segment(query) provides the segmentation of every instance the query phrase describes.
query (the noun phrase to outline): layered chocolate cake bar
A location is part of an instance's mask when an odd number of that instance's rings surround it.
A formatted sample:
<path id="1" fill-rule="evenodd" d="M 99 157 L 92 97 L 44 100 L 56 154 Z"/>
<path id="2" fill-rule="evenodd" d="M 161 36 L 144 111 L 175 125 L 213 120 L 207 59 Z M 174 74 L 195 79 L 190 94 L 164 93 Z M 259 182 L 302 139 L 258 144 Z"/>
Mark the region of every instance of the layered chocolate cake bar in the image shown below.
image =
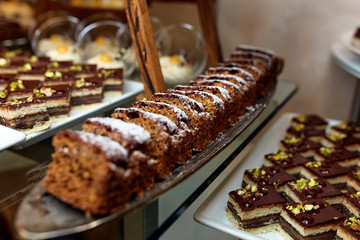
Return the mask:
<path id="1" fill-rule="evenodd" d="M 334 239 L 341 240 L 360 240 L 360 218 L 358 217 L 353 216 L 346 219 L 345 220 L 342 224 L 340 224 L 337 230 L 336 238 Z"/>
<path id="2" fill-rule="evenodd" d="M 0 74 L 16 74 L 18 70 L 18 66 L 14 65 L 11 65 L 11 61 L 5 58 L 0 58 Z"/>
<path id="3" fill-rule="evenodd" d="M 319 142 L 321 138 L 325 135 L 325 129 L 317 129 L 311 126 L 305 126 L 305 125 L 301 123 L 296 123 L 298 124 L 294 124 L 288 128 L 287 128 L 285 137 L 286 136 L 288 138 L 293 138 L 291 137 L 298 138 L 306 138 L 310 140 L 315 142 Z"/>
<path id="4" fill-rule="evenodd" d="M 341 212 L 330 206 L 330 204 L 323 200 L 319 199 L 313 199 L 297 203 L 289 204 L 283 207 L 280 216 L 280 226 L 279 231 L 285 239 L 306 240 L 323 240 L 334 239 L 339 223 L 343 221 L 345 217 Z"/>
<path id="5" fill-rule="evenodd" d="M 24 80 L 35 80 L 44 81 L 45 77 L 44 74 L 46 70 L 42 68 L 38 69 L 34 67 L 29 63 L 27 63 L 20 67 L 19 66 L 18 71 L 16 75 L 16 79 Z"/>
<path id="6" fill-rule="evenodd" d="M 305 115 L 300 115 L 295 117 L 291 119 L 291 125 L 295 127 L 296 125 L 300 123 L 306 126 L 310 126 L 313 128 L 320 130 L 325 130 L 328 124 L 328 123 L 326 120 L 319 116 L 315 114 L 303 114 Z"/>
<path id="7" fill-rule="evenodd" d="M 360 125 L 354 122 L 343 122 L 339 124 L 331 127 L 329 130 L 331 132 L 340 133 L 348 135 L 351 135 L 355 137 L 360 138 Z"/>
<path id="8" fill-rule="evenodd" d="M 346 185 L 347 177 L 347 175 L 351 169 L 343 167 L 333 162 L 325 161 L 311 161 L 305 164 L 304 163 L 301 173 L 302 176 L 308 179 L 314 178 L 314 179 L 318 178 L 322 178 L 326 179 L 326 180 L 337 188 L 340 189 L 345 189 Z"/>
<path id="9" fill-rule="evenodd" d="M 360 170 L 353 170 L 355 171 L 351 171 L 348 175 L 348 177 L 347 181 L 348 187 L 355 189 L 356 191 L 360 191 Z"/>
<path id="10" fill-rule="evenodd" d="M 350 151 L 355 152 L 360 152 L 360 138 L 355 137 L 351 135 L 347 135 L 343 133 L 334 132 L 324 136 L 320 141 L 321 144 L 326 147 L 331 148 L 344 148 Z"/>
<path id="11" fill-rule="evenodd" d="M 349 151 L 343 148 L 333 148 L 321 147 L 315 151 L 314 158 L 316 160 L 321 161 L 325 161 L 334 162 L 338 164 L 343 167 L 346 167 L 353 168 L 359 163 L 360 159 L 359 155 L 358 153 Z"/>
<path id="12" fill-rule="evenodd" d="M 67 85 L 58 85 L 56 86 L 35 88 L 33 91 L 34 95 L 34 98 L 43 100 L 46 104 L 47 110 L 52 123 L 57 122 L 69 116 L 70 108 L 71 108 L 70 103 L 70 87 Z"/>
<path id="13" fill-rule="evenodd" d="M 360 191 L 352 191 L 350 192 L 345 192 L 344 195 L 343 205 L 346 209 L 346 211 L 344 211 L 344 214 L 348 216 L 355 216 L 359 218 L 360 216 Z"/>
<path id="14" fill-rule="evenodd" d="M 103 97 L 103 83 L 100 79 L 96 78 L 81 78 L 76 80 L 74 84 L 71 88 L 71 105 L 74 106 L 81 106 L 81 107 L 92 104 L 99 103 L 102 101 Z"/>
<path id="15" fill-rule="evenodd" d="M 284 187 L 287 182 L 293 181 L 297 180 L 293 176 L 286 172 L 285 170 L 278 166 L 270 166 L 268 167 L 259 167 L 247 170 L 244 173 L 243 182 L 243 186 L 247 185 L 248 184 L 257 184 L 258 186 L 265 187 L 269 186 L 273 188 L 277 191 L 279 192 L 283 192 L 284 191 Z"/>
<path id="16" fill-rule="evenodd" d="M 304 157 L 299 153 L 293 152 L 278 151 L 278 152 L 267 154 L 264 157 L 263 164 L 264 166 L 268 166 L 277 165 L 284 169 L 290 174 L 295 176 L 299 175 L 302 168 L 302 165 L 308 162 L 309 160 L 310 159 Z"/>
<path id="17" fill-rule="evenodd" d="M 242 188 L 229 192 L 229 197 L 226 210 L 226 216 L 236 228 L 245 230 L 252 233 L 260 233 L 276 231 L 279 219 L 279 215 L 283 205 L 285 204 L 285 200 L 275 190 L 270 187 L 258 187 L 258 186 L 249 184 L 244 188 Z"/>
<path id="18" fill-rule="evenodd" d="M 45 103 L 41 100 L 30 97 L 25 99 L 15 99 L 1 103 L 0 104 L 0 124 L 9 127 L 27 134 L 38 132 L 46 129 L 50 127 L 49 116 L 46 107 Z"/>
<path id="19" fill-rule="evenodd" d="M 104 86 L 104 90 L 105 92 L 110 91 L 122 92 L 123 86 L 123 69 L 119 68 L 115 69 L 106 69 L 102 68 L 98 70 L 99 77 L 103 80 Z"/>
<path id="20" fill-rule="evenodd" d="M 313 156 L 315 151 L 321 147 L 321 144 L 317 143 L 305 138 L 297 138 L 293 137 L 291 138 L 286 138 L 280 141 L 279 149 L 283 151 L 295 152 L 299 153 L 303 156 L 305 157 L 309 157 Z"/>
<path id="21" fill-rule="evenodd" d="M 285 186 L 285 192 L 288 197 L 295 202 L 299 202 L 311 199 L 321 198 L 326 201 L 330 204 L 336 206 L 336 204 L 340 204 L 343 198 L 342 192 L 336 188 L 324 179 L 306 179 L 302 178 L 295 181 L 287 183 Z"/>

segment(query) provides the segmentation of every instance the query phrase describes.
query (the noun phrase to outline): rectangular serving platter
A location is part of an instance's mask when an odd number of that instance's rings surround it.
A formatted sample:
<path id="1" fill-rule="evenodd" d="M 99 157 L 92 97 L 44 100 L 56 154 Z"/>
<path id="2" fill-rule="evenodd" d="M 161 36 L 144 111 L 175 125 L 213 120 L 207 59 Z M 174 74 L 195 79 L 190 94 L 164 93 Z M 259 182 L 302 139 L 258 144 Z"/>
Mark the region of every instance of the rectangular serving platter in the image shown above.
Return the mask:
<path id="1" fill-rule="evenodd" d="M 225 215 L 225 211 L 227 206 L 228 197 L 228 193 L 233 190 L 240 188 L 243 176 L 245 170 L 262 166 L 264 155 L 278 150 L 280 140 L 284 138 L 286 129 L 290 126 L 290 120 L 295 116 L 300 114 L 296 113 L 285 113 L 268 129 L 246 156 L 223 181 L 204 201 L 195 212 L 193 217 L 199 223 L 241 239 L 246 240 L 258 240 L 262 239 L 277 240 L 283 240 L 283 238 L 279 232 L 273 232 L 261 234 L 254 234 L 235 228 Z M 337 124 L 341 121 L 337 120 L 327 119 L 329 126 Z"/>
<path id="2" fill-rule="evenodd" d="M 85 120 L 85 119 L 113 109 L 120 106 L 120 105 L 138 94 L 143 91 L 143 83 L 129 80 L 124 80 L 123 94 L 119 96 L 114 96 L 104 97 L 103 101 L 99 104 L 97 104 L 92 107 L 87 109 L 75 110 L 71 110 L 69 117 L 60 122 L 55 123 L 51 125 L 49 129 L 36 133 L 28 135 L 24 139 L 13 144 L 13 149 L 21 149 L 27 147 L 40 141 L 50 137 L 57 133 L 59 130 L 69 128 Z M 4 147 L 0 141 L 0 143 L 0 150 Z M 1 130 L 0 128 L 0 133 L 2 133 Z M 12 146 L 7 145 L 6 147 Z"/>
<path id="3" fill-rule="evenodd" d="M 89 219 L 84 212 L 75 209 L 46 193 L 42 181 L 36 185 L 32 191 L 23 199 L 16 214 L 15 221 L 15 228 L 19 235 L 27 239 L 42 239 L 62 237 L 73 234 L 89 230 L 120 217 L 142 205 L 155 199 L 165 192 L 178 184 L 187 178 L 224 149 L 228 145 L 245 129 L 250 125 L 265 108 L 270 101 L 276 89 L 275 84 L 265 97 L 258 100 L 256 104 L 248 109 L 235 125 L 228 129 L 213 142 L 209 144 L 206 149 L 193 155 L 189 161 L 182 165 L 177 166 L 170 175 L 164 180 L 158 183 L 140 198 L 135 198 L 124 208 L 110 215 L 104 216 L 93 216 Z"/>

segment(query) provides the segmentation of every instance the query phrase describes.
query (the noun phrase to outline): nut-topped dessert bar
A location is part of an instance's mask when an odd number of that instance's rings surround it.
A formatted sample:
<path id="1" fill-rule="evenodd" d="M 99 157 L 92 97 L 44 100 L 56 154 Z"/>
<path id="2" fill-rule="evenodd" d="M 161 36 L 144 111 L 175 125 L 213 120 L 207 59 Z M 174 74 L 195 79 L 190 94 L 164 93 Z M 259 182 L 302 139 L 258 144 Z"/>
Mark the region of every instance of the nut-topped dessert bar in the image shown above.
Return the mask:
<path id="1" fill-rule="evenodd" d="M 352 216 L 354 217 L 350 217 L 344 220 L 344 222 L 338 227 L 336 237 L 337 240 L 359 240 L 360 238 L 360 218 L 358 217 Z"/>
<path id="2" fill-rule="evenodd" d="M 226 210 L 226 215 L 232 223 L 234 227 L 245 230 L 252 233 L 259 233 L 276 230 L 279 220 L 280 212 L 286 201 L 275 190 L 268 186 L 262 187 L 255 185 L 248 184 L 246 187 L 229 192 L 229 198 Z"/>
<path id="3" fill-rule="evenodd" d="M 286 205 L 283 208 L 280 215 L 280 232 L 284 237 L 286 239 L 302 239 L 300 240 L 317 239 L 322 240 L 335 238 L 336 233 L 339 223 L 343 221 L 345 217 L 341 212 L 332 207 L 325 201 L 321 199 L 313 199 L 305 201 Z"/>

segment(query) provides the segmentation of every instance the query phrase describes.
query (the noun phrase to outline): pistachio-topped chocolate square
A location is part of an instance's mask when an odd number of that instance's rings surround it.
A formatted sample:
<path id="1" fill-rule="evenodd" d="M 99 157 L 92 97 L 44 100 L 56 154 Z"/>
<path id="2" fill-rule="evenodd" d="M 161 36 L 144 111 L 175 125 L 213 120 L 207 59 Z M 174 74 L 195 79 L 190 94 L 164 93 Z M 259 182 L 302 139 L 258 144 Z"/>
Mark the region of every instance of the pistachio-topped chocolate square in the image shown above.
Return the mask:
<path id="1" fill-rule="evenodd" d="M 284 151 L 286 151 L 297 152 L 307 156 L 311 156 L 313 152 L 321 147 L 321 144 L 317 143 L 305 138 L 300 138 L 293 137 L 289 138 L 286 138 L 280 141 L 280 144 L 279 148 Z"/>
<path id="2" fill-rule="evenodd" d="M 301 169 L 300 166 L 301 166 L 309 161 L 309 159 L 304 157 L 299 153 L 293 152 L 295 153 L 283 151 L 278 151 L 270 154 L 266 154 L 264 158 L 264 165 L 266 166 L 277 165 L 285 169 L 288 173 L 293 174 L 298 174 Z"/>
<path id="3" fill-rule="evenodd" d="M 283 191 L 283 187 L 287 182 L 294 181 L 296 177 L 294 177 L 288 173 L 282 168 L 278 166 L 271 166 L 267 167 L 259 167 L 247 170 L 244 173 L 243 183 L 246 183 L 243 185 L 250 184 L 257 184 L 260 186 L 270 186 L 274 188 L 278 191 Z"/>
<path id="4" fill-rule="evenodd" d="M 322 147 L 316 150 L 315 151 L 314 158 L 319 161 L 325 161 L 334 162 L 344 167 L 355 167 L 359 160 L 359 155 L 358 153 L 349 151 L 344 148 L 340 147 L 335 147 L 331 148 L 327 147 Z"/>
<path id="5" fill-rule="evenodd" d="M 324 179 L 340 176 L 347 175 L 347 174 L 350 170 L 349 168 L 345 168 L 333 162 L 325 161 L 310 161 L 304 165 L 305 168 L 318 178 L 326 178 Z"/>
<path id="6" fill-rule="evenodd" d="M 267 187 L 259 187 L 256 185 L 249 184 L 244 188 L 242 188 L 229 192 L 229 197 L 240 207 L 242 211 L 249 211 L 255 208 L 260 207 L 264 207 L 268 205 L 277 204 L 282 204 L 286 202 L 274 189 Z"/>
<path id="7" fill-rule="evenodd" d="M 327 202 L 321 199 L 310 199 L 296 203 L 288 204 L 283 207 L 283 211 L 287 213 L 288 216 L 298 224 L 304 227 L 309 228 L 333 222 L 338 222 L 344 219 L 345 217 L 343 214 L 334 208 Z"/>
<path id="8" fill-rule="evenodd" d="M 298 124 L 300 123 L 306 126 L 310 126 L 316 129 L 322 130 L 326 129 L 327 125 L 328 124 L 326 120 L 315 114 L 303 114 L 293 118 L 291 121 L 292 125 Z"/>
<path id="9" fill-rule="evenodd" d="M 286 132 L 286 136 L 290 138 L 292 137 L 299 138 L 307 138 L 311 140 L 316 142 L 320 140 L 321 137 L 325 135 L 325 129 L 317 129 L 312 126 L 307 126 L 301 123 L 297 123 L 287 128 Z"/>
<path id="10" fill-rule="evenodd" d="M 351 135 L 358 138 L 360 137 L 360 125 L 354 122 L 343 122 L 339 124 L 331 127 L 330 130 L 332 132 L 342 133 L 347 135 Z"/>
<path id="11" fill-rule="evenodd" d="M 351 135 L 347 135 L 344 133 L 337 132 L 333 132 L 329 134 L 324 136 L 320 141 L 323 146 L 330 148 L 344 148 L 348 150 L 356 152 L 360 152 L 360 138 L 355 137 Z"/>
<path id="12" fill-rule="evenodd" d="M 286 184 L 285 192 L 293 201 L 298 202 L 303 201 L 309 199 L 322 198 L 327 201 L 331 204 L 336 204 L 340 202 L 342 198 L 342 192 L 336 188 L 334 186 L 324 179 L 306 179 L 302 178 L 295 181 L 290 182 Z"/>

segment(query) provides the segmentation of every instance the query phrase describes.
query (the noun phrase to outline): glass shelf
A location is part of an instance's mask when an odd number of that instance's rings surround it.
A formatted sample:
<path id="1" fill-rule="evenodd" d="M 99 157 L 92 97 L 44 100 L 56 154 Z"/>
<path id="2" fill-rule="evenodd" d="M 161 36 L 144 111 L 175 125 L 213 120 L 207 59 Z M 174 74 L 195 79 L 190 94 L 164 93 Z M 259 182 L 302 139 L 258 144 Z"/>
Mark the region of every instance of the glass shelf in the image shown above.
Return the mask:
<path id="1" fill-rule="evenodd" d="M 275 93 L 265 109 L 259 115 L 233 142 L 226 147 L 217 155 L 188 178 L 163 194 L 157 199 L 138 208 L 120 219 L 117 219 L 93 230 L 80 234 L 69 239 L 86 239 L 89 235 L 95 240 L 97 235 L 104 239 L 104 234 L 108 234 L 107 239 L 158 239 L 183 213 L 235 158 L 249 143 L 259 132 L 297 91 L 297 85 L 279 80 Z M 12 221 L 19 202 L 45 174 L 47 165 L 51 160 L 51 155 L 53 151 L 51 144 L 51 137 L 23 150 L 6 150 L 0 153 L 0 175 L 2 180 L 0 184 L 0 215 L 9 216 L 5 219 Z M 2 235 L 3 228 L 0 227 L 0 238 Z M 107 233 L 111 228 L 111 234 Z M 80 125 L 74 128 L 79 129 Z M 14 224 L 10 221 L 9 225 Z"/>

